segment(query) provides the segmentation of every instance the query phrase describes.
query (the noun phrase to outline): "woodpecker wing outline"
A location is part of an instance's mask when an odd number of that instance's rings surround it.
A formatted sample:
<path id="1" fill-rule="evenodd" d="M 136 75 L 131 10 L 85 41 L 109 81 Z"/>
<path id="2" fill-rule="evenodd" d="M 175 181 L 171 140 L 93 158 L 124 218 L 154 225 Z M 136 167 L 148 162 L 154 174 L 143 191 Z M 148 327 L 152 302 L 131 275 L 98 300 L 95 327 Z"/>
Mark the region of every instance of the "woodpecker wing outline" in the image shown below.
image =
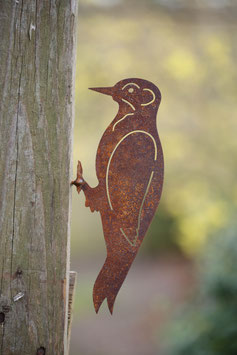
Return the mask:
<path id="1" fill-rule="evenodd" d="M 157 158 L 157 147 L 155 139 L 150 133 L 140 130 L 130 132 L 123 137 L 114 148 L 109 160 L 106 173 L 106 192 L 109 206 L 116 216 L 117 223 L 122 235 L 131 246 L 135 246 L 137 242 L 140 227 L 144 213 L 143 209 L 146 198 L 152 182 L 154 171 L 154 163 Z"/>

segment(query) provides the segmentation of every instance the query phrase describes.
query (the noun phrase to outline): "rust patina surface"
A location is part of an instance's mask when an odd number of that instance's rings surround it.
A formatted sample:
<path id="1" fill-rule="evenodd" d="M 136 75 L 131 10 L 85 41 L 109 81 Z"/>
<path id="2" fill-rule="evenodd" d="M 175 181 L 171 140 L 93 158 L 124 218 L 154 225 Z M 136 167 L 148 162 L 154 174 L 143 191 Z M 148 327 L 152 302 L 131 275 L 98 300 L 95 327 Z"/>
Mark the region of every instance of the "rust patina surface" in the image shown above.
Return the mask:
<path id="1" fill-rule="evenodd" d="M 119 109 L 117 114 L 103 134 L 97 151 L 96 162 L 96 171 L 99 184 L 93 188 L 83 179 L 81 162 L 78 162 L 77 173 L 77 179 L 71 183 L 76 185 L 78 193 L 83 190 L 86 200 L 85 205 L 93 211 L 100 211 L 107 251 L 107 257 L 94 285 L 93 296 L 96 313 L 106 297 L 109 309 L 112 314 L 115 299 L 143 240 L 160 201 L 163 182 L 164 166 L 162 149 L 158 134 L 156 123 L 156 115 L 161 99 L 161 95 L 159 89 L 149 81 L 133 78 L 120 81 L 114 87 L 98 88 L 91 89 L 110 96 L 119 104 Z"/>

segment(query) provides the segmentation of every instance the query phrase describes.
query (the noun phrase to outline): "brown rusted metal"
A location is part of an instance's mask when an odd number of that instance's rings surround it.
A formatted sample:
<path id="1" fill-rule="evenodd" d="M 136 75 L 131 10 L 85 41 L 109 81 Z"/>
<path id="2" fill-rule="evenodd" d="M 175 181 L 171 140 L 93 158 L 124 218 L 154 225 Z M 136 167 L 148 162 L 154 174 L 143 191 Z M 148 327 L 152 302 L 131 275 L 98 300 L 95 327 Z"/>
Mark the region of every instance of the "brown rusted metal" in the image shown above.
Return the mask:
<path id="1" fill-rule="evenodd" d="M 164 167 L 162 149 L 156 126 L 156 115 L 161 99 L 160 91 L 155 85 L 148 81 L 140 79 L 126 79 L 117 83 L 114 87 L 104 88 L 92 88 L 92 90 L 109 95 L 119 104 L 119 111 L 104 133 L 98 147 L 96 159 L 96 172 L 99 183 L 95 188 L 91 188 L 83 178 L 81 163 L 78 161 L 77 178 L 72 184 L 76 185 L 78 193 L 83 190 L 86 200 L 85 205 L 93 211 L 100 211 L 107 250 L 107 258 L 95 282 L 93 293 L 94 306 L 97 313 L 105 297 L 107 300 L 109 309 L 112 315 L 115 299 L 142 242 L 160 201 L 162 191 Z"/>

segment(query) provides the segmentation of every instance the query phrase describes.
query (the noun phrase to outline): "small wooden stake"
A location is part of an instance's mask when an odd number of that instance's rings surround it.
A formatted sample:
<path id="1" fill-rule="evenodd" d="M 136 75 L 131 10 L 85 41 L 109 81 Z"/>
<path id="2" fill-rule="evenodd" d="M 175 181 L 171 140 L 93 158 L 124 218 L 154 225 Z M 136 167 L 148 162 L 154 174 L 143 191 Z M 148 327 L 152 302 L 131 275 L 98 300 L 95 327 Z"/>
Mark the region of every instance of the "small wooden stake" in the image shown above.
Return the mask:
<path id="1" fill-rule="evenodd" d="M 69 287 L 69 291 L 68 308 L 68 352 L 69 354 L 70 338 L 71 334 L 72 318 L 72 314 L 74 299 L 76 284 L 77 273 L 74 271 L 70 271 Z"/>

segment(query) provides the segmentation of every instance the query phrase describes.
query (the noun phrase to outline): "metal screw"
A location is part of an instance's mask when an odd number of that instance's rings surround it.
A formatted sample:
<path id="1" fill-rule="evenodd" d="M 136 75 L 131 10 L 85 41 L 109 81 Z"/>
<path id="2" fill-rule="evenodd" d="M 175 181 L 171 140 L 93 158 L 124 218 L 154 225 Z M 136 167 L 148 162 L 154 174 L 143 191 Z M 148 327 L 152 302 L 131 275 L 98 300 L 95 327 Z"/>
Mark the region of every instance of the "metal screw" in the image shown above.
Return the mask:
<path id="1" fill-rule="evenodd" d="M 24 293 L 23 292 L 19 292 L 18 294 L 13 297 L 14 302 L 16 302 L 22 298 L 24 297 Z"/>

